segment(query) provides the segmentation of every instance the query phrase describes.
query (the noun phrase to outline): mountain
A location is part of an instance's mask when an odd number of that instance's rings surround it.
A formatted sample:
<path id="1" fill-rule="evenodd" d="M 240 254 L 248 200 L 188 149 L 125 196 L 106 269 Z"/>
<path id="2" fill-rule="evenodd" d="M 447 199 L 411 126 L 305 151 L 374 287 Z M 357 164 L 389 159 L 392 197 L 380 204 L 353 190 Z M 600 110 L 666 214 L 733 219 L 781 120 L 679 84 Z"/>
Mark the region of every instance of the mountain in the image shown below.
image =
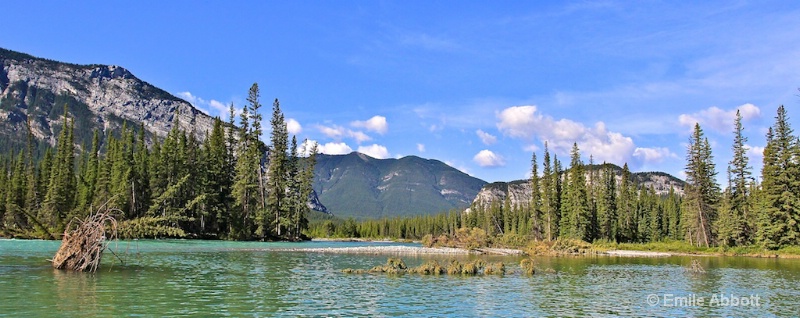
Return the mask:
<path id="1" fill-rule="evenodd" d="M 527 205 L 531 198 L 531 189 L 529 180 L 517 180 L 509 182 L 495 182 L 484 186 L 473 200 L 473 205 L 477 205 L 487 208 L 495 202 L 503 203 L 508 196 L 512 205 L 519 205 L 523 206 Z M 683 195 L 686 183 L 682 180 L 663 172 L 638 172 L 636 173 L 631 173 L 631 180 L 639 187 L 653 187 L 657 195 L 667 195 L 672 187 L 677 195 Z M 618 185 L 621 179 L 622 168 L 612 164 L 606 164 L 615 172 Z M 589 183 L 589 171 L 597 171 L 603 168 L 603 165 L 586 165 L 587 171 L 586 179 Z"/>
<path id="2" fill-rule="evenodd" d="M 0 134 L 7 137 L 0 141 L 0 150 L 21 149 L 27 140 L 26 122 L 30 122 L 32 133 L 39 144 L 39 148 L 54 144 L 63 122 L 62 116 L 66 104 L 69 113 L 75 120 L 76 143 L 89 145 L 95 128 L 102 133 L 119 129 L 126 121 L 137 130 L 142 123 L 150 135 L 165 136 L 175 124 L 179 123 L 183 129 L 193 131 L 201 139 L 212 129 L 213 119 L 187 102 L 135 77 L 131 72 L 119 66 L 103 65 L 76 65 L 44 59 L 0 48 L 0 120 Z"/>
<path id="3" fill-rule="evenodd" d="M 409 156 L 398 159 L 376 159 L 360 153 L 354 152 L 347 155 L 318 155 L 314 187 L 321 201 L 335 216 L 360 218 L 375 218 L 432 214 L 453 209 L 463 209 L 467 207 L 486 182 L 468 175 L 440 161 L 413 156 Z"/>

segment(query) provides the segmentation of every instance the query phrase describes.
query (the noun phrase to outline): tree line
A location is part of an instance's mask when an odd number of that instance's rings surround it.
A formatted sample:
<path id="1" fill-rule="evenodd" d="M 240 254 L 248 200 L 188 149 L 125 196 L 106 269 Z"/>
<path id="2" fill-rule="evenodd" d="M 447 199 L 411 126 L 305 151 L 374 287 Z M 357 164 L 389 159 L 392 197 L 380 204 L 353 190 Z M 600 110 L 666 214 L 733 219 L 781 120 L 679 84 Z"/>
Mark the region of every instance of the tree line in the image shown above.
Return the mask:
<path id="1" fill-rule="evenodd" d="M 100 140 L 100 133 L 95 131 L 91 146 L 77 148 L 74 144 L 74 122 L 65 106 L 61 130 L 55 148 L 47 149 L 41 158 L 34 158 L 33 135 L 29 128 L 27 147 L 0 160 L 0 233 L 12 237 L 56 238 L 72 220 L 102 209 L 115 211 L 121 237 L 192 237 L 243 240 L 300 240 L 308 226 L 307 215 L 310 209 L 306 203 L 312 191 L 313 174 L 317 148 L 300 150 L 295 136 L 290 139 L 278 99 L 274 100 L 269 146 L 262 141 L 260 92 L 257 84 L 253 84 L 236 126 L 234 104 L 230 105 L 228 122 L 215 118 L 213 128 L 201 142 L 194 133 L 184 131 L 177 122 L 163 140 L 154 136 L 148 144 L 143 123 L 137 130 L 124 124 L 119 134 L 108 133 L 106 140 Z"/>
<path id="2" fill-rule="evenodd" d="M 789 124 L 785 108 L 779 106 L 774 124 L 767 132 L 760 180 L 754 179 L 748 156 L 741 114 L 737 111 L 733 129 L 732 158 L 725 169 L 727 182 L 723 187 L 716 182 L 718 174 L 710 144 L 700 125 L 695 125 L 687 147 L 685 172 L 686 184 L 681 194 L 673 187 L 667 194 L 657 194 L 655 188 L 638 185 L 632 177 L 626 163 L 618 173 L 611 164 L 583 164 L 578 144 L 573 144 L 568 168 L 549 150 L 545 142 L 541 171 L 536 152 L 532 157 L 530 185 L 531 197 L 529 201 L 513 204 L 508 198 L 502 202 L 495 201 L 488 205 L 473 203 L 468 212 L 451 211 L 437 215 L 362 221 L 341 221 L 329 220 L 312 224 L 310 232 L 318 236 L 361 237 L 387 237 L 407 239 L 421 239 L 425 236 L 455 235 L 459 228 L 479 228 L 492 237 L 504 242 L 551 241 L 566 238 L 594 242 L 642 243 L 664 241 L 684 241 L 697 247 L 726 246 L 758 246 L 769 249 L 800 245 L 800 144 Z"/>

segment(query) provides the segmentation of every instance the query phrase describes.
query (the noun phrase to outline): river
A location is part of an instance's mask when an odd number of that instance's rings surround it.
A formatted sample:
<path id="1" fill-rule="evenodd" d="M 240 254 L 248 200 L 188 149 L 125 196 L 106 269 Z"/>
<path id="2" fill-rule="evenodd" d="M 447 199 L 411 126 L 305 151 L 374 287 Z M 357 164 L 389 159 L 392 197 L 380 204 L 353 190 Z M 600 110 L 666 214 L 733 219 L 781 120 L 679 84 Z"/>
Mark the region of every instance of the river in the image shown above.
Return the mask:
<path id="1" fill-rule="evenodd" d="M 796 316 L 800 311 L 800 260 L 733 257 L 686 257 L 638 258 L 601 256 L 559 257 L 536 257 L 537 268 L 553 270 L 547 274 L 543 269 L 531 276 L 522 274 L 519 267 L 520 256 L 470 256 L 424 255 L 402 257 L 410 267 L 431 259 L 445 261 L 451 258 L 465 259 L 480 257 L 492 262 L 501 261 L 507 264 L 509 272 L 503 276 L 447 276 L 348 274 L 340 273 L 343 268 L 368 268 L 385 263 L 388 255 L 362 255 L 289 251 L 283 249 L 385 245 L 419 246 L 414 244 L 357 242 L 268 243 L 183 240 L 147 240 L 112 243 L 111 249 L 126 261 L 124 265 L 112 254 L 107 252 L 97 273 L 72 273 L 52 269 L 47 260 L 55 254 L 60 242 L 28 240 L 0 240 L 0 316 L 18 317 L 221 316 L 361 316 L 378 317 L 389 316 L 516 317 L 549 316 L 642 316 L 661 317 L 684 316 Z M 699 274 L 686 271 L 696 258 L 707 272 Z"/>

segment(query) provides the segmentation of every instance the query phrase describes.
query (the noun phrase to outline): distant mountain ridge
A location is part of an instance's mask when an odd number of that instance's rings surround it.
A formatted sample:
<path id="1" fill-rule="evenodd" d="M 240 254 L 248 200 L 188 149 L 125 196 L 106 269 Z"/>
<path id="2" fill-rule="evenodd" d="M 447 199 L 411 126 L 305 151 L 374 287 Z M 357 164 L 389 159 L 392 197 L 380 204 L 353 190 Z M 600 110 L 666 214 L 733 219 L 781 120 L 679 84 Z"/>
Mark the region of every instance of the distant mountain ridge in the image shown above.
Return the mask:
<path id="1" fill-rule="evenodd" d="M 527 206 L 531 199 L 531 191 L 530 180 L 525 179 L 508 182 L 496 182 L 485 185 L 477 195 L 473 201 L 472 205 L 487 208 L 491 206 L 494 202 L 504 202 L 507 196 L 513 205 Z M 657 195 L 667 195 L 671 188 L 677 195 L 683 195 L 686 182 L 664 172 L 636 172 L 631 174 L 631 180 L 639 187 L 652 187 Z M 600 172 L 604 165 L 586 165 L 586 179 L 588 184 L 590 179 L 589 176 L 590 171 Z M 615 174 L 618 185 L 621 180 L 622 168 L 616 165 L 610 164 L 604 164 L 610 167 Z"/>
<path id="2" fill-rule="evenodd" d="M 463 210 L 469 205 L 486 182 L 468 175 L 438 160 L 409 156 L 398 159 L 376 159 L 360 153 L 354 152 L 347 155 L 319 155 L 315 173 L 314 187 L 321 201 L 331 213 L 339 217 L 374 218 L 433 214 L 453 209 Z"/>
<path id="3" fill-rule="evenodd" d="M 109 65 L 80 65 L 58 62 L 0 48 L 0 120 L 0 133 L 10 137 L 0 144 L 1 149 L 15 148 L 20 150 L 20 144 L 25 142 L 27 133 L 26 122 L 30 122 L 32 133 L 36 139 L 53 146 L 56 137 L 62 126 L 64 106 L 68 106 L 69 113 L 75 120 L 76 144 L 89 144 L 92 132 L 97 129 L 102 133 L 118 129 L 126 121 L 137 130 L 141 123 L 149 133 L 158 136 L 164 136 L 178 123 L 184 130 L 193 132 L 200 140 L 212 129 L 213 118 L 200 111 L 187 102 L 137 78 L 125 68 Z"/>

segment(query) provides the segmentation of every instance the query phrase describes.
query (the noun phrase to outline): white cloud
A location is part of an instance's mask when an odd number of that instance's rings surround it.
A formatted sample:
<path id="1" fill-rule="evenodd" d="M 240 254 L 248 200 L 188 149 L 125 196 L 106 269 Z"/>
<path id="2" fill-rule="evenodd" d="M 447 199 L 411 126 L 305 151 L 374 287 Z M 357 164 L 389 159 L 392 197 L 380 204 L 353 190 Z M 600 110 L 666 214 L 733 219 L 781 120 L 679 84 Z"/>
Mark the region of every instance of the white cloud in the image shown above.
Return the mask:
<path id="1" fill-rule="evenodd" d="M 419 143 L 418 142 L 417 147 L 418 152 L 422 153 L 426 151 L 425 145 L 423 144 Z"/>
<path id="2" fill-rule="evenodd" d="M 745 148 L 747 148 L 747 154 L 752 157 L 756 157 L 759 158 L 763 157 L 764 147 L 755 146 L 745 145 Z"/>
<path id="3" fill-rule="evenodd" d="M 340 139 L 344 136 L 345 132 L 345 129 L 341 127 L 337 126 L 331 127 L 320 125 L 316 126 L 319 131 L 325 135 L 330 138 L 336 139 Z"/>
<path id="4" fill-rule="evenodd" d="M 537 112 L 537 106 L 513 106 L 505 109 L 497 114 L 499 121 L 497 125 L 498 129 L 506 135 L 524 140 L 531 141 L 538 139 L 543 142 L 548 142 L 549 148 L 558 153 L 568 154 L 572 147 L 573 143 L 577 143 L 583 155 L 587 156 L 591 155 L 599 162 L 603 161 L 620 164 L 626 162 L 633 153 L 635 146 L 632 139 L 619 133 L 608 131 L 603 122 L 597 122 L 592 128 L 568 119 L 555 119 Z"/>
<path id="5" fill-rule="evenodd" d="M 193 95 L 191 92 L 186 91 L 184 92 L 180 92 L 176 93 L 177 96 L 183 99 L 191 104 L 196 106 L 197 102 L 203 100 Z"/>
<path id="6" fill-rule="evenodd" d="M 352 153 L 353 149 L 346 144 L 342 142 L 330 142 L 323 145 L 318 145 L 318 151 L 321 153 L 331 155 L 339 155 Z"/>
<path id="7" fill-rule="evenodd" d="M 198 109 L 211 116 L 219 116 L 222 120 L 227 119 L 229 107 L 222 103 L 214 99 L 206 100 L 200 97 L 194 95 L 190 92 L 186 91 L 176 93 L 175 95 L 188 102 L 193 106 Z"/>
<path id="8" fill-rule="evenodd" d="M 347 132 L 349 137 L 350 137 L 356 140 L 359 144 L 363 142 L 371 140 L 372 138 L 364 133 L 360 131 L 352 131 L 348 130 Z"/>
<path id="9" fill-rule="evenodd" d="M 496 154 L 489 150 L 482 150 L 472 158 L 476 163 L 482 167 L 499 167 L 505 165 L 505 161 L 501 156 Z"/>
<path id="10" fill-rule="evenodd" d="M 292 118 L 289 118 L 286 122 L 287 130 L 290 134 L 295 135 L 296 135 L 302 132 L 302 127 L 300 123 L 296 120 Z"/>
<path id="11" fill-rule="evenodd" d="M 336 140 L 340 140 L 345 137 L 353 138 L 355 140 L 359 143 L 367 141 L 372 140 L 372 138 L 364 133 L 360 131 L 355 131 L 339 126 L 335 125 L 331 127 L 326 126 L 322 125 L 317 125 L 316 128 L 322 133 L 328 137 Z"/>
<path id="12" fill-rule="evenodd" d="M 721 133 L 733 132 L 734 128 L 734 120 L 738 109 L 744 122 L 760 116 L 760 109 L 755 105 L 748 103 L 731 110 L 727 111 L 714 106 L 696 113 L 690 114 L 681 114 L 678 118 L 679 124 L 693 129 L 695 123 L 699 123 L 702 128 L 709 128 Z"/>
<path id="13" fill-rule="evenodd" d="M 386 117 L 380 116 L 375 116 L 365 121 L 355 121 L 351 122 L 351 126 L 359 128 L 363 128 L 368 131 L 372 131 L 382 135 L 388 131 L 388 125 Z"/>
<path id="14" fill-rule="evenodd" d="M 491 145 L 497 142 L 497 140 L 496 136 L 494 136 L 479 129 L 479 130 L 476 131 L 476 133 L 481 140 L 485 145 Z"/>
<path id="15" fill-rule="evenodd" d="M 321 153 L 320 149 L 321 147 L 317 141 L 313 140 L 305 139 L 299 146 L 299 155 L 304 157 L 308 157 L 311 153 L 311 151 L 314 145 L 317 145 L 317 153 Z"/>
<path id="16" fill-rule="evenodd" d="M 675 153 L 671 152 L 668 148 L 663 147 L 655 148 L 643 148 L 637 147 L 633 153 L 633 157 L 638 159 L 645 163 L 661 163 L 667 158 L 677 159 L 678 157 Z"/>
<path id="17" fill-rule="evenodd" d="M 385 159 L 389 157 L 389 153 L 386 147 L 378 144 L 374 144 L 369 146 L 359 146 L 357 151 L 365 154 L 371 157 L 379 159 Z"/>
<path id="18" fill-rule="evenodd" d="M 229 112 L 229 106 L 226 105 L 221 102 L 213 99 L 209 101 L 209 106 L 214 109 L 219 113 L 221 118 L 226 118 Z"/>

